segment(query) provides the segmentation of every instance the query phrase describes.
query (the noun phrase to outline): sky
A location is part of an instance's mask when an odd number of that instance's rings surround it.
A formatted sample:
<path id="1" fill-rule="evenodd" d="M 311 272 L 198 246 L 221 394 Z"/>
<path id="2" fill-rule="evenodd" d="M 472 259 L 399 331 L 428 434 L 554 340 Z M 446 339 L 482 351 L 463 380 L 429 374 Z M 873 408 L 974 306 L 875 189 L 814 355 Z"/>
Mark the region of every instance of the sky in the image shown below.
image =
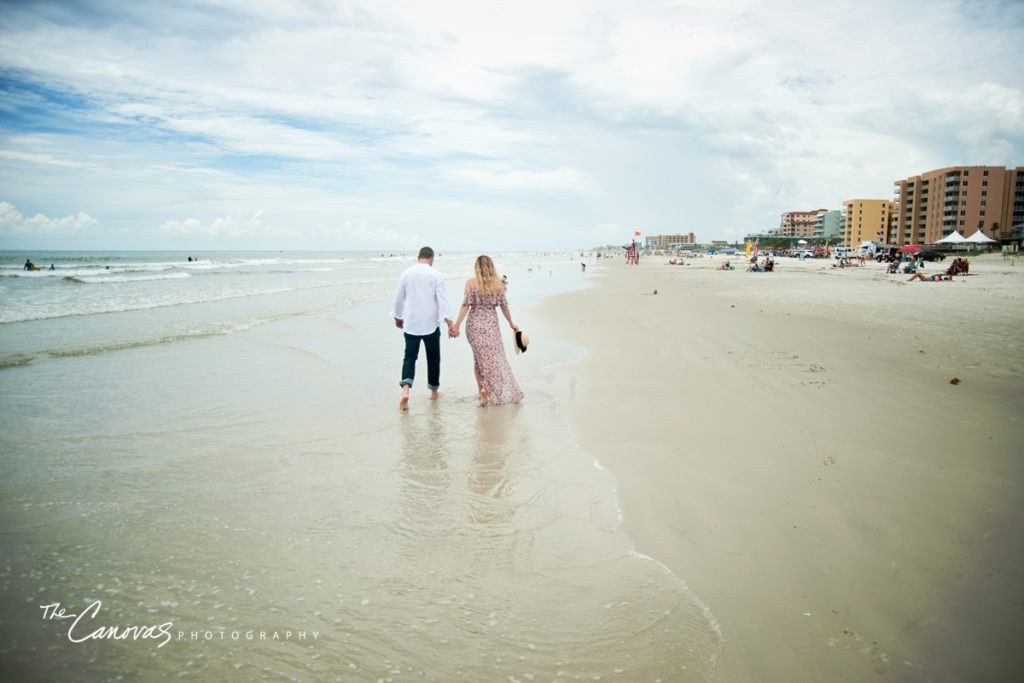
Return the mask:
<path id="1" fill-rule="evenodd" d="M 893 198 L 893 181 L 949 165 L 1024 166 L 1024 2 L 856 0 L 770 2 L 606 0 L 426 1 L 382 0 L 367 2 L 229 0 L 44 2 L 0 2 L 0 249 L 342 249 L 549 250 L 622 243 L 641 234 L 694 233 L 699 241 L 730 240 L 777 226 L 782 211 L 836 208 L 847 198 Z"/>

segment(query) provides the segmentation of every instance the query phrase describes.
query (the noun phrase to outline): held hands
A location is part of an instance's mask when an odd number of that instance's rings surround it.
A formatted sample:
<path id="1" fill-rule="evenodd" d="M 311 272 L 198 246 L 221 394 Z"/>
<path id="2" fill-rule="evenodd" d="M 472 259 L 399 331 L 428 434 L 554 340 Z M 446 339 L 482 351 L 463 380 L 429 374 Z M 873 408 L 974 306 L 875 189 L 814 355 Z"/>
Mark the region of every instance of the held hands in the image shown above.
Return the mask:
<path id="1" fill-rule="evenodd" d="M 445 323 L 446 322 L 448 326 L 448 332 L 449 338 L 457 338 L 459 335 L 459 326 L 451 321 L 446 319 Z"/>

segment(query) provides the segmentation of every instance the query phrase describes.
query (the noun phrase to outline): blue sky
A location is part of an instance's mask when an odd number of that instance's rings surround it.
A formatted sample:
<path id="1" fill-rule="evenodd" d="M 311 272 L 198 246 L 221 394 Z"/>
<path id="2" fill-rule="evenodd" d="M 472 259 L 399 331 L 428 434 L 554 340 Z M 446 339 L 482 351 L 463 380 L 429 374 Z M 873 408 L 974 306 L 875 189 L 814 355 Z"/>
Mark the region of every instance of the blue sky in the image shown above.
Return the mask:
<path id="1" fill-rule="evenodd" d="M 426 242 L 450 250 L 564 249 L 626 241 L 633 233 L 695 232 L 699 240 L 730 239 L 777 225 L 781 211 L 840 206 L 847 197 L 892 197 L 892 181 L 941 166 L 965 164 L 1024 166 L 1024 2 L 797 2 L 625 1 L 413 2 L 266 2 L 235 0 L 156 3 L 97 1 L 0 3 L 0 245 L 4 248 L 169 249 L 413 249 Z"/>

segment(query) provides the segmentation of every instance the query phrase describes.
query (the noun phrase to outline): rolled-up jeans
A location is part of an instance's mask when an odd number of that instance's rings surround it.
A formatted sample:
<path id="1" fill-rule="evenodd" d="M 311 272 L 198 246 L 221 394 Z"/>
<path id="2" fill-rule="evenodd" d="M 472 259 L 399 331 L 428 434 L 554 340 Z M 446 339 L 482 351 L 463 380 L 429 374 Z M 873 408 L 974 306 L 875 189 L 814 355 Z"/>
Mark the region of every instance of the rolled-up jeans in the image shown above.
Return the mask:
<path id="1" fill-rule="evenodd" d="M 421 340 L 426 350 L 428 386 L 431 390 L 439 390 L 440 374 L 440 327 L 432 333 L 427 335 L 412 335 L 404 332 L 405 342 L 405 349 L 400 386 L 412 386 L 415 378 L 415 368 Z"/>

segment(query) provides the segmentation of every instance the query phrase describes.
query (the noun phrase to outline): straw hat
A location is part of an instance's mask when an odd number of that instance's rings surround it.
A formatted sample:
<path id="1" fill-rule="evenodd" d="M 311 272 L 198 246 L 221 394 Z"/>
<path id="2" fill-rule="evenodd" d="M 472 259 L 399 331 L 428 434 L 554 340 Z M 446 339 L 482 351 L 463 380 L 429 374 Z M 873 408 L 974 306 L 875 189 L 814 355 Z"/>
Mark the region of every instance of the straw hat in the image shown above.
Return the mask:
<path id="1" fill-rule="evenodd" d="M 525 331 L 519 330 L 514 332 L 515 350 L 517 354 L 521 352 L 525 353 L 529 344 L 529 337 Z"/>

